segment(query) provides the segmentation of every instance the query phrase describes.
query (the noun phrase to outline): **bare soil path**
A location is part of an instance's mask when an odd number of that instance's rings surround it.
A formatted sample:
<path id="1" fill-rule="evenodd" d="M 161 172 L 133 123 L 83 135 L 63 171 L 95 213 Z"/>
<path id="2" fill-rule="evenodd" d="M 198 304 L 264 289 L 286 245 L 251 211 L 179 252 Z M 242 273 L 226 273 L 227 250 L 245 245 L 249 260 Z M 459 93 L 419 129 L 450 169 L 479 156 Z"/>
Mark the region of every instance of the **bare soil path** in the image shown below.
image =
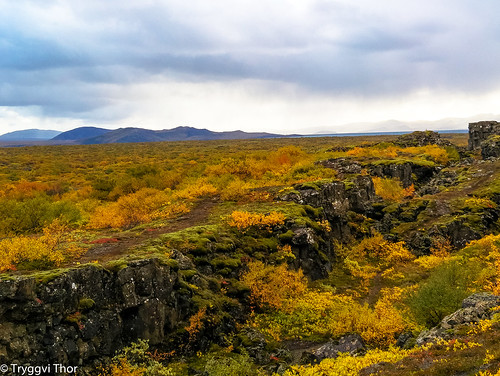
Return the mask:
<path id="1" fill-rule="evenodd" d="M 102 239 L 102 243 L 94 244 L 79 260 L 75 260 L 74 265 L 77 261 L 82 264 L 97 261 L 101 263 L 119 258 L 128 253 L 132 249 L 142 245 L 155 238 L 163 234 L 176 232 L 200 224 L 206 223 L 213 208 L 217 205 L 218 201 L 208 199 L 199 202 L 190 212 L 185 214 L 160 227 L 152 228 L 148 228 L 139 233 L 130 233 L 132 232 L 109 234 L 110 237 Z"/>

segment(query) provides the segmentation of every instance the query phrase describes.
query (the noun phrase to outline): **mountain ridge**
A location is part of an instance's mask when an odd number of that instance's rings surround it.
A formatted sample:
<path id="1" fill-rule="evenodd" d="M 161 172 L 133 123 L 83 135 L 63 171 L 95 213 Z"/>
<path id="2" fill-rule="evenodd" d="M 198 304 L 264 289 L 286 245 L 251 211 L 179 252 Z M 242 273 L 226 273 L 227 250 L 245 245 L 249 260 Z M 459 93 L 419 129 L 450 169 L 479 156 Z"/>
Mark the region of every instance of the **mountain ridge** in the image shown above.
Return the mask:
<path id="1" fill-rule="evenodd" d="M 78 127 L 68 131 L 63 132 L 52 138 L 52 140 L 76 140 L 83 139 L 100 136 L 113 130 L 103 128 L 87 126 L 82 127 Z"/>
<path id="2" fill-rule="evenodd" d="M 61 131 L 53 130 L 29 129 L 21 130 L 9 132 L 4 134 L 0 135 L 0 141 L 43 141 L 52 139 L 61 133 Z"/>
<path id="3" fill-rule="evenodd" d="M 78 140 L 77 143 L 86 144 L 126 143 L 129 142 L 150 142 L 173 141 L 188 141 L 219 140 L 241 139 L 260 138 L 289 137 L 289 135 L 285 135 L 262 132 L 246 132 L 238 130 L 234 131 L 217 132 L 193 127 L 180 126 L 172 129 L 154 130 L 133 127 L 116 129 L 95 137 Z"/>

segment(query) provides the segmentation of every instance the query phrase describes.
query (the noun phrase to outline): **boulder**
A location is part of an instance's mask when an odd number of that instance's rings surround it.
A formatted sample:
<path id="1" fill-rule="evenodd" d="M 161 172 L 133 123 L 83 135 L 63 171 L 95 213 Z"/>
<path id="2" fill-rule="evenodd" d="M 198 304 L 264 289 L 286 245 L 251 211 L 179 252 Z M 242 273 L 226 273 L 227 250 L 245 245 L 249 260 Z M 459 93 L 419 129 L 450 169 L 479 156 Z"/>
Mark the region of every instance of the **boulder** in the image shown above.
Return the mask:
<path id="1" fill-rule="evenodd" d="M 331 341 L 322 346 L 317 349 L 310 352 L 304 352 L 301 359 L 301 363 L 318 363 L 327 358 L 336 358 L 342 353 L 347 353 L 351 355 L 359 354 L 365 352 L 365 344 L 362 338 L 359 334 L 350 334 L 340 338 L 338 341 Z"/>

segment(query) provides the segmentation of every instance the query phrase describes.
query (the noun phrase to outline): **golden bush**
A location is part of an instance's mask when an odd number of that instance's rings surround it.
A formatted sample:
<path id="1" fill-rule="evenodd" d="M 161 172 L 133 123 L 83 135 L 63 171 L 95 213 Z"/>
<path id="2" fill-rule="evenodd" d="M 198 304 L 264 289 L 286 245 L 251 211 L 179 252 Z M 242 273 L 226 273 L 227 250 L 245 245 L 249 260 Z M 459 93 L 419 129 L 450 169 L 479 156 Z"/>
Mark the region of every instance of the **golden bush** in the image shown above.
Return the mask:
<path id="1" fill-rule="evenodd" d="M 42 268 L 58 266 L 65 260 L 74 258 L 80 256 L 84 251 L 82 248 L 71 242 L 62 242 L 67 230 L 66 226 L 57 219 L 53 223 L 43 229 L 43 235 L 39 236 L 20 236 L 4 239 L 0 241 L 0 272 L 11 269 L 15 269 L 17 265 L 24 263 L 35 263 Z"/>
<path id="2" fill-rule="evenodd" d="M 415 189 L 413 185 L 412 185 L 404 189 L 401 183 L 398 179 L 375 177 L 372 178 L 374 185 L 375 193 L 379 196 L 386 200 L 396 202 L 401 202 L 403 199 L 413 197 L 415 193 Z"/>
<path id="3" fill-rule="evenodd" d="M 288 270 L 287 265 L 283 264 L 279 266 L 265 266 L 261 261 L 257 261 L 248 263 L 248 271 L 242 276 L 241 280 L 250 288 L 252 302 L 263 308 L 268 307 L 276 309 L 288 309 L 287 304 L 290 299 L 296 299 L 306 291 L 307 287 L 307 280 L 302 271 L 296 271 Z"/>
<path id="4" fill-rule="evenodd" d="M 273 228 L 277 226 L 283 225 L 286 218 L 285 214 L 274 211 L 266 214 L 252 213 L 244 211 L 233 211 L 228 218 L 228 222 L 229 226 L 234 227 L 243 232 L 248 229 L 252 227 L 272 231 Z"/>

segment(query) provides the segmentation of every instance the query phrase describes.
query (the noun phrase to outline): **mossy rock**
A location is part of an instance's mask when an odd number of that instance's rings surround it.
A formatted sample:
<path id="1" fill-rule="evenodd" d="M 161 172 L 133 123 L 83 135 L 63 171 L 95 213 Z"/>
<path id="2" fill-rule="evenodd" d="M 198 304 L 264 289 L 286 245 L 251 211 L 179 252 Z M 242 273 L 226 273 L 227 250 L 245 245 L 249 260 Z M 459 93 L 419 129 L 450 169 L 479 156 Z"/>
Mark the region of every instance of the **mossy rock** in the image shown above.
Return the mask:
<path id="1" fill-rule="evenodd" d="M 278 235 L 278 239 L 283 243 L 290 243 L 295 235 L 295 234 L 292 230 L 288 230 L 288 231 L 282 234 Z"/>
<path id="2" fill-rule="evenodd" d="M 189 269 L 187 270 L 181 270 L 179 273 L 182 277 L 188 280 L 192 278 L 194 276 L 198 274 L 198 271 L 196 270 Z"/>
<path id="3" fill-rule="evenodd" d="M 219 269 L 225 268 L 234 269 L 241 267 L 241 260 L 238 258 L 228 258 L 220 257 L 212 260 L 210 263 L 214 268 Z"/>

